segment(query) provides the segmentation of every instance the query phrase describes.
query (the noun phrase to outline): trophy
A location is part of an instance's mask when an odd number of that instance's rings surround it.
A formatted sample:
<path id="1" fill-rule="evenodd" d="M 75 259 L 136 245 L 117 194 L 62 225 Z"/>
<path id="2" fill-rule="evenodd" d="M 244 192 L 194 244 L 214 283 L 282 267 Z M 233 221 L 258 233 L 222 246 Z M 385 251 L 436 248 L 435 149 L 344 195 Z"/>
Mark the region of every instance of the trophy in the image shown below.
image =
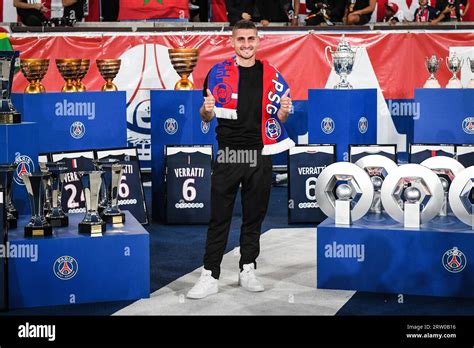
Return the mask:
<path id="1" fill-rule="evenodd" d="M 461 70 L 463 63 L 463 59 L 459 58 L 456 54 L 456 52 L 454 52 L 448 57 L 446 57 L 446 64 L 448 69 L 453 75 L 449 81 L 446 87 L 447 88 L 462 88 L 462 86 L 461 82 L 457 77 L 457 73 Z"/>
<path id="2" fill-rule="evenodd" d="M 10 124 L 21 123 L 21 115 L 14 107 L 11 100 L 11 93 L 16 60 L 19 55 L 19 51 L 0 51 L 0 120 L 0 124 Z"/>
<path id="3" fill-rule="evenodd" d="M 51 210 L 51 175 L 49 175 L 44 178 L 43 182 L 44 188 L 44 195 L 43 212 L 45 216 L 49 214 Z M 41 172 L 46 175 L 47 174 L 51 174 L 46 166 L 46 163 L 40 162 L 39 164 Z"/>
<path id="4" fill-rule="evenodd" d="M 22 177 L 28 193 L 32 215 L 28 224 L 24 228 L 24 237 L 48 236 L 52 236 L 52 227 L 46 219 L 44 215 L 44 185 L 43 181 L 50 176 L 50 173 L 25 173 Z"/>
<path id="5" fill-rule="evenodd" d="M 59 71 L 62 76 L 66 82 L 61 91 L 64 92 L 77 92 L 76 81 L 78 77 L 80 70 L 81 63 L 81 59 L 56 59 L 56 64 Z"/>
<path id="6" fill-rule="evenodd" d="M 46 163 L 45 165 L 48 171 L 51 173 L 50 178 L 50 195 L 49 193 L 50 201 L 50 206 L 49 210 L 46 214 L 46 219 L 50 222 L 53 227 L 64 227 L 68 226 L 69 221 L 68 217 L 64 212 L 62 208 L 61 197 L 65 174 L 70 170 L 64 166 L 64 162 L 54 162 L 52 163 Z"/>
<path id="7" fill-rule="evenodd" d="M 449 203 L 452 210 L 456 217 L 464 223 L 470 226 L 474 231 L 474 166 L 471 166 L 458 173 L 452 182 L 449 192 Z"/>
<path id="8" fill-rule="evenodd" d="M 96 59 L 96 63 L 100 73 L 106 82 L 102 87 L 102 91 L 116 91 L 118 90 L 117 86 L 113 82 L 113 80 L 119 72 L 121 64 L 121 59 Z"/>
<path id="9" fill-rule="evenodd" d="M 419 164 L 407 164 L 398 167 L 389 174 L 385 179 L 382 185 L 381 192 L 382 203 L 385 210 L 391 218 L 399 222 L 403 223 L 405 227 L 418 229 L 420 225 L 429 221 L 438 215 L 443 203 L 444 192 L 441 181 L 436 174 L 429 169 Z"/>
<path id="10" fill-rule="evenodd" d="M 347 80 L 348 75 L 352 72 L 356 54 L 356 51 L 351 49 L 351 47 L 343 35 L 335 51 L 332 51 L 330 46 L 325 47 L 325 55 L 327 60 L 330 65 L 334 67 L 335 73 L 341 77 L 339 83 L 334 86 L 334 89 L 352 89 L 352 86 Z M 332 56 L 332 64 L 328 55 L 328 50 Z"/>
<path id="11" fill-rule="evenodd" d="M 108 190 L 105 178 L 105 172 L 103 168 L 103 165 L 107 165 L 117 163 L 119 159 L 100 159 L 98 160 L 94 160 L 93 162 L 96 170 L 104 172 L 102 179 L 101 190 L 100 188 L 99 199 L 98 210 L 101 216 L 102 216 L 103 211 L 107 208 L 108 202 Z"/>
<path id="12" fill-rule="evenodd" d="M 17 166 L 16 164 L 0 164 L 0 188 L 3 188 L 5 192 L 5 196 L 8 228 L 13 229 L 17 227 L 18 212 L 12 204 L 13 176 Z"/>
<path id="13" fill-rule="evenodd" d="M 467 60 L 469 63 L 470 69 L 472 74 L 474 75 L 474 59 L 472 59 L 468 57 Z M 470 81 L 467 86 L 467 88 L 474 88 L 474 76 Z"/>
<path id="14" fill-rule="evenodd" d="M 424 88 L 439 88 L 441 87 L 438 81 L 435 76 L 436 73 L 439 69 L 439 65 L 442 61 L 442 59 L 437 57 L 435 56 L 437 55 L 432 55 L 431 58 L 426 57 L 425 60 L 426 65 L 427 69 L 430 74 L 430 76 L 425 83 L 423 87 Z"/>
<path id="15" fill-rule="evenodd" d="M 43 93 L 46 91 L 41 81 L 44 77 L 48 69 L 49 65 L 49 59 L 35 58 L 22 59 L 20 61 L 20 68 L 24 76 L 29 83 L 27 87 L 25 88 L 24 93 L 30 94 Z"/>
<path id="16" fill-rule="evenodd" d="M 196 65 L 198 60 L 198 48 L 177 48 L 175 49 L 169 49 L 168 51 L 171 62 L 175 70 L 178 74 L 180 76 L 180 80 L 175 84 L 175 90 L 190 90 L 194 89 L 194 84 L 187 78 L 190 76 Z"/>
<path id="17" fill-rule="evenodd" d="M 118 205 L 119 188 L 123 172 L 123 165 L 116 163 L 109 163 L 107 164 L 102 164 L 102 168 L 104 172 L 103 177 L 103 181 L 105 182 L 107 195 L 107 204 L 105 208 L 102 213 L 103 219 L 108 223 L 117 224 L 121 224 L 125 222 L 125 215 L 120 209 Z"/>
<path id="18" fill-rule="evenodd" d="M 380 155 L 370 155 L 362 157 L 355 164 L 365 170 L 369 176 L 373 185 L 374 189 L 374 195 L 373 199 L 372 204 L 369 211 L 372 213 L 381 214 L 383 210 L 381 199 L 381 189 L 384 179 L 388 176 L 390 172 L 394 170 L 398 167 L 396 163 L 387 157 Z"/>
<path id="19" fill-rule="evenodd" d="M 421 166 L 422 165 L 430 169 L 437 174 L 441 181 L 443 187 L 444 193 L 443 205 L 440 211 L 439 216 L 448 216 L 448 194 L 449 188 L 456 175 L 460 172 L 466 168 L 456 160 L 452 158 L 444 156 L 434 156 L 436 157 L 431 157 L 421 162 Z"/>
<path id="20" fill-rule="evenodd" d="M 90 65 L 90 59 L 82 59 L 81 62 L 78 75 L 77 74 L 76 87 L 78 92 L 84 92 L 87 90 L 86 87 L 82 81 L 89 69 Z"/>
<path id="21" fill-rule="evenodd" d="M 83 219 L 79 224 L 78 229 L 80 234 L 99 235 L 106 231 L 106 224 L 102 219 L 98 211 L 98 205 L 99 193 L 102 181 L 102 171 L 94 171 L 88 172 L 82 171 L 78 173 L 81 181 L 86 202 L 86 214 Z"/>
<path id="22" fill-rule="evenodd" d="M 335 220 L 335 224 L 348 225 L 364 216 L 370 208 L 373 199 L 374 191 L 370 178 L 364 170 L 354 164 L 345 162 L 338 162 L 326 167 L 320 174 L 316 183 L 315 193 L 317 201 L 322 211 L 329 217 Z"/>

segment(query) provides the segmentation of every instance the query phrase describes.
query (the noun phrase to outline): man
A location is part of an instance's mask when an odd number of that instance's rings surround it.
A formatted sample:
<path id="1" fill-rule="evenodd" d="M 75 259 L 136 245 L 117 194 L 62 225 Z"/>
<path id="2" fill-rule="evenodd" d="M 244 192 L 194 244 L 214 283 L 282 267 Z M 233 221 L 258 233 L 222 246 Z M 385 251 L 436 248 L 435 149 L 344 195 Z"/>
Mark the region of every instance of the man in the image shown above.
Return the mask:
<path id="1" fill-rule="evenodd" d="M 21 22 L 22 23 L 27 26 L 42 26 L 47 20 L 44 14 L 49 11 L 40 0 L 14 0 L 13 4 L 16 9 Z"/>
<path id="2" fill-rule="evenodd" d="M 363 25 L 367 24 L 370 20 L 373 12 L 377 3 L 377 0 L 348 0 L 345 12 L 343 19 L 344 24 L 351 25 Z"/>
<path id="3" fill-rule="evenodd" d="M 243 19 L 250 21 L 258 21 L 256 10 L 256 0 L 225 0 L 228 19 L 231 27 L 238 21 Z"/>
<path id="4" fill-rule="evenodd" d="M 313 26 L 314 25 L 318 25 L 325 22 L 330 25 L 336 22 L 341 22 L 345 11 L 345 2 L 337 0 L 306 0 L 306 8 L 312 12 L 305 19 L 307 25 Z"/>
<path id="5" fill-rule="evenodd" d="M 292 6 L 292 1 L 288 0 L 258 0 L 257 3 L 257 8 L 262 26 L 267 27 L 271 22 L 282 23 L 286 23 L 290 22 L 294 26 L 298 26 L 298 17 L 300 5 L 300 0 L 295 0 Z"/>
<path id="6" fill-rule="evenodd" d="M 72 25 L 77 22 L 79 22 L 83 20 L 84 16 L 84 10 L 85 0 L 62 0 L 62 3 L 64 8 L 64 12 L 63 17 L 68 19 L 69 23 Z"/>
<path id="7" fill-rule="evenodd" d="M 242 210 L 242 222 L 240 238 L 240 249 L 241 253 L 239 283 L 246 290 L 255 292 L 264 290 L 264 286 L 255 276 L 256 262 L 260 250 L 259 241 L 262 223 L 266 213 L 271 188 L 272 172 L 271 154 L 282 152 L 295 145 L 287 135 L 282 123 L 287 120 L 292 104 L 287 85 L 279 72 L 267 62 L 256 60 L 256 51 L 259 45 L 259 40 L 255 23 L 243 20 L 236 23 L 233 29 L 231 41 L 235 56 L 213 66 L 207 76 L 204 86 L 204 102 L 200 110 L 201 119 L 207 123 L 217 116 L 218 122 L 216 130 L 219 149 L 213 168 L 211 191 L 211 219 L 208 228 L 203 270 L 197 283 L 187 294 L 188 298 L 199 299 L 218 292 L 218 281 L 220 274 L 220 267 L 228 237 L 236 194 L 241 184 Z M 239 164 L 221 155 L 232 152 L 242 159 Z"/>
<path id="8" fill-rule="evenodd" d="M 399 8 L 397 4 L 390 2 L 389 2 L 385 4 L 385 15 L 383 19 L 382 18 L 382 22 L 388 23 L 392 25 L 394 25 L 399 22 L 403 22 L 403 15 L 401 11 L 399 11 Z"/>
<path id="9" fill-rule="evenodd" d="M 435 24 L 442 19 L 441 16 L 441 11 L 437 10 L 428 4 L 428 0 L 419 0 L 419 6 L 416 10 L 414 16 L 414 21 L 416 22 L 420 22 L 424 23 L 431 22 Z"/>
<path id="10" fill-rule="evenodd" d="M 436 20 L 431 23 L 435 24 L 441 21 L 443 22 L 454 21 L 462 21 L 462 19 L 469 7 L 469 0 L 437 0 L 435 8 L 440 12 L 440 16 Z"/>

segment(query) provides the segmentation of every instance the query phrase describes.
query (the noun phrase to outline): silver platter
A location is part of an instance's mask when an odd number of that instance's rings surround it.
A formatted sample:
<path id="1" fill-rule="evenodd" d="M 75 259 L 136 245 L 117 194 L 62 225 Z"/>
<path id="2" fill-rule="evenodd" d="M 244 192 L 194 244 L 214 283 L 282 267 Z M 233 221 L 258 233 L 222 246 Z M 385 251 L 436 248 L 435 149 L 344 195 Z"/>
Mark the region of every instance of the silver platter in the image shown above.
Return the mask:
<path id="1" fill-rule="evenodd" d="M 456 217 L 464 223 L 472 227 L 472 214 L 468 211 L 470 203 L 468 201 L 468 196 L 471 190 L 474 185 L 474 166 L 470 166 L 462 171 L 456 175 L 455 179 L 452 181 L 449 192 L 449 203 L 452 210 Z"/>
<path id="2" fill-rule="evenodd" d="M 421 162 L 421 165 L 425 166 L 433 171 L 437 174 L 445 174 L 449 176 L 452 181 L 456 175 L 460 172 L 466 168 L 462 164 L 454 159 L 450 157 L 444 156 L 434 156 L 436 157 L 431 157 Z"/>

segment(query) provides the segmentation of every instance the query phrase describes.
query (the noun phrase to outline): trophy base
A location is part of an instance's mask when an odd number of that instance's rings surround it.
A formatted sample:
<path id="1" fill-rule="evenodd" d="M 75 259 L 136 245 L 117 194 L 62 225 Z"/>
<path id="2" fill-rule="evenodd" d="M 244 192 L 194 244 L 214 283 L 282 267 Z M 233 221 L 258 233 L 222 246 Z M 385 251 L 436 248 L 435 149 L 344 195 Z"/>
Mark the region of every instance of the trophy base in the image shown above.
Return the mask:
<path id="1" fill-rule="evenodd" d="M 57 217 L 47 218 L 50 223 L 53 227 L 66 227 L 69 225 L 69 221 L 68 216 L 63 216 L 61 217 Z"/>
<path id="2" fill-rule="evenodd" d="M 441 86 L 437 80 L 435 79 L 431 79 L 427 80 L 423 87 L 424 88 L 441 88 Z"/>
<path id="3" fill-rule="evenodd" d="M 29 226 L 25 226 L 24 231 L 24 237 L 37 237 L 52 236 L 52 227 L 50 224 L 49 226 L 35 227 Z"/>
<path id="4" fill-rule="evenodd" d="M 98 235 L 104 233 L 106 230 L 106 223 L 104 222 L 91 224 L 89 223 L 80 222 L 78 228 L 79 234 Z"/>
<path id="5" fill-rule="evenodd" d="M 105 222 L 110 224 L 121 224 L 125 223 L 125 215 L 122 211 L 122 213 L 115 215 L 102 214 L 104 215 L 102 216 Z"/>
<path id="6" fill-rule="evenodd" d="M 5 113 L 0 112 L 0 124 L 17 124 L 21 123 L 21 114 L 17 112 Z"/>
<path id="7" fill-rule="evenodd" d="M 175 85 L 174 89 L 177 90 L 192 90 L 194 89 L 194 85 L 190 80 L 184 79 L 180 79 Z"/>
<path id="8" fill-rule="evenodd" d="M 462 84 L 460 80 L 450 80 L 446 86 L 446 88 L 454 88 L 452 89 L 459 88 L 463 88 Z"/>
<path id="9" fill-rule="evenodd" d="M 15 218 L 13 219 L 7 219 L 7 228 L 10 229 L 16 229 L 17 227 L 17 219 Z"/>
<path id="10" fill-rule="evenodd" d="M 334 86 L 334 89 L 353 89 L 353 86 L 350 84 L 339 84 Z"/>

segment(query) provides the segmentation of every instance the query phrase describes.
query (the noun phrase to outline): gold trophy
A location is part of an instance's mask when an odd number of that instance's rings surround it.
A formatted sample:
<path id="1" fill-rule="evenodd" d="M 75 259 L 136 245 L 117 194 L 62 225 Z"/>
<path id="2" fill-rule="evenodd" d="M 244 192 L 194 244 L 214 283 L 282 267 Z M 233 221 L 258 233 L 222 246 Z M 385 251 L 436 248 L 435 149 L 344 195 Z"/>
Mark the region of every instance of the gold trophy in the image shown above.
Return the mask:
<path id="1" fill-rule="evenodd" d="M 78 77 L 80 70 L 81 63 L 82 59 L 56 59 L 56 64 L 59 71 L 62 76 L 66 82 L 61 91 L 64 92 L 76 92 L 78 91 L 75 83 Z"/>
<path id="2" fill-rule="evenodd" d="M 113 80 L 119 72 L 121 64 L 121 59 L 96 59 L 96 63 L 100 73 L 106 82 L 102 87 L 102 91 L 116 91 L 118 90 L 117 86 L 113 82 Z"/>
<path id="3" fill-rule="evenodd" d="M 90 59 L 82 59 L 80 64 L 79 73 L 77 77 L 76 83 L 76 87 L 78 92 L 84 92 L 87 90 L 86 87 L 82 81 L 87 73 L 89 69 L 90 65 Z"/>
<path id="4" fill-rule="evenodd" d="M 45 89 L 41 82 L 47 71 L 49 66 L 49 59 L 35 58 L 30 58 L 28 59 L 20 59 L 20 68 L 23 74 L 29 83 L 27 87 L 25 88 L 24 93 L 32 94 L 39 93 L 44 93 Z"/>
<path id="5" fill-rule="evenodd" d="M 190 90 L 194 89 L 194 84 L 187 78 L 190 76 L 196 65 L 198 60 L 198 49 L 194 48 L 178 48 L 174 49 L 169 49 L 168 51 L 171 62 L 174 68 L 178 74 L 182 78 L 175 84 L 175 90 Z"/>

